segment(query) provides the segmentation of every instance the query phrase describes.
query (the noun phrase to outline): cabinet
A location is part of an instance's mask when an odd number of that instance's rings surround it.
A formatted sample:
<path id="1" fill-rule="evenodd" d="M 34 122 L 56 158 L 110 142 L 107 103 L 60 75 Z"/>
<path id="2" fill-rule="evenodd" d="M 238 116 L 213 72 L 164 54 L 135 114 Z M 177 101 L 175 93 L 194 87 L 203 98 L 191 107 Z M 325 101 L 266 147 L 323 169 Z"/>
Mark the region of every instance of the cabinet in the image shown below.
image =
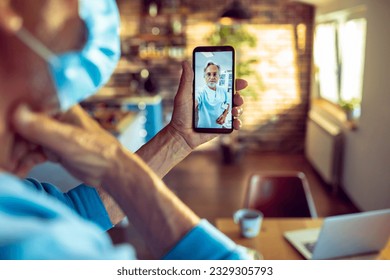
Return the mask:
<path id="1" fill-rule="evenodd" d="M 179 84 L 181 72 L 181 63 L 186 57 L 186 19 L 189 13 L 183 1 L 175 0 L 136 0 L 132 1 L 124 0 L 116 0 L 120 9 L 122 30 L 121 31 L 121 42 L 122 56 L 117 67 L 108 83 L 93 97 L 88 100 L 86 106 L 93 107 L 101 103 L 107 106 L 125 110 L 143 112 L 145 121 L 145 141 L 149 140 L 170 120 L 173 109 L 173 101 Z"/>
<path id="2" fill-rule="evenodd" d="M 186 17 L 188 13 L 188 9 L 180 4 L 180 1 L 166 0 L 156 0 L 152 1 L 147 0 L 142 2 L 141 12 L 139 18 L 138 29 L 138 33 L 122 38 L 122 54 L 128 58 L 134 60 L 139 59 L 147 63 L 151 60 L 150 63 L 156 62 L 156 60 L 163 60 L 163 63 L 174 60 L 181 60 L 185 57 L 186 37 L 185 33 Z"/>
<path id="3" fill-rule="evenodd" d="M 178 87 L 181 73 L 181 62 L 187 57 L 186 50 L 186 18 L 188 14 L 188 10 L 182 2 L 177 0 L 145 0 L 140 3 L 138 18 L 138 29 L 137 34 L 129 35 L 122 38 L 122 58 L 134 67 L 139 69 L 139 75 L 137 78 L 137 73 L 133 73 L 134 78 L 139 79 L 134 83 L 139 87 L 134 91 L 138 94 L 143 93 L 147 95 L 154 95 L 158 94 L 161 98 L 162 110 L 163 118 L 162 122 L 167 123 L 172 113 L 173 105 L 173 100 Z M 124 15 L 131 13 L 123 11 Z M 156 107 L 150 107 L 151 110 Z"/>

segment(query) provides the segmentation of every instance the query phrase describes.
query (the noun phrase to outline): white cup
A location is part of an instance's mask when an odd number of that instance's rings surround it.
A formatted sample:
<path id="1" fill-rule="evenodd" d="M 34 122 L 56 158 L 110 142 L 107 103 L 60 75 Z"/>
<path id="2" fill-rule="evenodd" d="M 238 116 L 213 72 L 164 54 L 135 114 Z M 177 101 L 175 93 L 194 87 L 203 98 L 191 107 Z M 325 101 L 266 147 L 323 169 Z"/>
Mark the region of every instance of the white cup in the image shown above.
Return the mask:
<path id="1" fill-rule="evenodd" d="M 263 219 L 263 215 L 262 212 L 252 209 L 240 209 L 234 213 L 233 218 L 235 223 L 240 225 L 241 235 L 246 238 L 252 238 L 258 235 L 260 231 L 261 225 Z"/>

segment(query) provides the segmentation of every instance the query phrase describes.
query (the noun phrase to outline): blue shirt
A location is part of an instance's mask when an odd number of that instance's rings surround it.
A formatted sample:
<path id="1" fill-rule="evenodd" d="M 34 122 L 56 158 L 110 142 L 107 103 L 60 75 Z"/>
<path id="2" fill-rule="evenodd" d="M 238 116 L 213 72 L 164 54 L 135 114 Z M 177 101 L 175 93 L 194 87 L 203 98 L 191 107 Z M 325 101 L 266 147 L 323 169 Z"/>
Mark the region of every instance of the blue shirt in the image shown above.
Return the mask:
<path id="1" fill-rule="evenodd" d="M 41 183 L 31 179 L 24 181 L 5 173 L 0 173 L 0 259 L 135 259 L 134 249 L 128 244 L 114 246 L 105 231 L 112 226 L 108 214 L 96 190 L 85 185 L 81 185 L 67 193 L 63 195 L 54 185 Z M 237 245 L 203 219 L 199 224 L 192 229 L 171 251 L 167 253 L 164 259 L 244 259 L 248 258 L 243 248 Z"/>
<path id="2" fill-rule="evenodd" d="M 227 104 L 230 103 L 227 96 L 227 89 L 217 86 L 215 91 L 211 89 L 206 85 L 201 90 L 197 91 L 195 97 L 198 103 L 198 116 L 199 118 L 197 127 L 202 128 L 222 128 L 222 125 L 218 124 L 216 121 L 222 114 L 227 107 Z M 227 128 L 231 128 L 231 124 L 227 123 L 223 125 Z"/>

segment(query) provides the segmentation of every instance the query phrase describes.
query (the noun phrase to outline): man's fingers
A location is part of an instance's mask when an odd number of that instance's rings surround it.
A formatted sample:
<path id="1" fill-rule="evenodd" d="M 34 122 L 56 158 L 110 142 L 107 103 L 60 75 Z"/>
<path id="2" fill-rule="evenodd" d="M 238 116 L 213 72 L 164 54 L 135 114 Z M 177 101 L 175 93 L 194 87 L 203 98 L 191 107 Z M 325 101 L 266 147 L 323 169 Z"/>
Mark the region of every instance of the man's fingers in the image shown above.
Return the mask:
<path id="1" fill-rule="evenodd" d="M 246 80 L 242 79 L 236 79 L 236 91 L 239 91 L 247 87 L 248 86 L 248 82 Z"/>
<path id="2" fill-rule="evenodd" d="M 239 106 L 243 105 L 244 101 L 241 95 L 237 92 L 236 94 L 235 92 L 234 99 L 234 106 Z"/>
<path id="3" fill-rule="evenodd" d="M 178 93 L 178 94 L 182 94 L 187 91 L 192 92 L 193 81 L 193 77 L 194 77 L 192 69 L 188 61 L 184 61 L 182 64 L 182 73 L 179 86 Z"/>
<path id="4" fill-rule="evenodd" d="M 13 124 L 16 131 L 24 138 L 45 148 L 47 148 L 55 152 L 66 153 L 66 150 L 72 148 L 67 143 L 67 139 L 72 138 L 76 135 L 76 128 L 69 125 L 58 122 L 43 114 L 34 113 L 25 105 L 20 105 L 15 111 L 13 117 Z M 64 146 L 60 143 L 66 144 Z"/>
<path id="5" fill-rule="evenodd" d="M 28 147 L 26 142 L 21 140 L 20 137 L 16 137 L 14 143 L 13 148 L 12 146 L 12 151 L 9 165 L 11 169 L 16 168 L 17 165 L 20 160 L 28 151 Z"/>
<path id="6" fill-rule="evenodd" d="M 243 112 L 243 108 L 241 107 L 233 107 L 232 112 L 233 116 L 235 117 L 239 117 L 241 116 Z"/>
<path id="7" fill-rule="evenodd" d="M 235 130 L 239 130 L 241 128 L 242 124 L 241 120 L 239 119 L 234 119 L 233 124 L 233 126 Z"/>
<path id="8" fill-rule="evenodd" d="M 14 173 L 19 177 L 26 177 L 29 171 L 36 165 L 45 161 L 46 161 L 46 157 L 40 152 L 33 152 L 23 158 L 20 162 L 18 166 L 13 172 Z"/>

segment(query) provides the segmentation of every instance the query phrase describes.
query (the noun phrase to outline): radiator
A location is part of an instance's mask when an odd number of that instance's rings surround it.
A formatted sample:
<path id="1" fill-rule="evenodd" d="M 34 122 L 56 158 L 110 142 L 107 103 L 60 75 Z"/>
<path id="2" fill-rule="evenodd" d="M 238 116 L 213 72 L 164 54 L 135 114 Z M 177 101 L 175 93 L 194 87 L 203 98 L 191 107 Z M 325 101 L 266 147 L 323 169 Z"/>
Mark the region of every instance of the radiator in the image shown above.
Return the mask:
<path id="1" fill-rule="evenodd" d="M 342 154 L 343 150 L 343 140 L 341 128 L 329 121 L 319 114 L 313 111 L 310 111 L 307 126 L 305 149 L 305 153 L 307 158 L 311 164 L 324 181 L 332 187 L 333 192 L 337 192 L 340 183 Z"/>

